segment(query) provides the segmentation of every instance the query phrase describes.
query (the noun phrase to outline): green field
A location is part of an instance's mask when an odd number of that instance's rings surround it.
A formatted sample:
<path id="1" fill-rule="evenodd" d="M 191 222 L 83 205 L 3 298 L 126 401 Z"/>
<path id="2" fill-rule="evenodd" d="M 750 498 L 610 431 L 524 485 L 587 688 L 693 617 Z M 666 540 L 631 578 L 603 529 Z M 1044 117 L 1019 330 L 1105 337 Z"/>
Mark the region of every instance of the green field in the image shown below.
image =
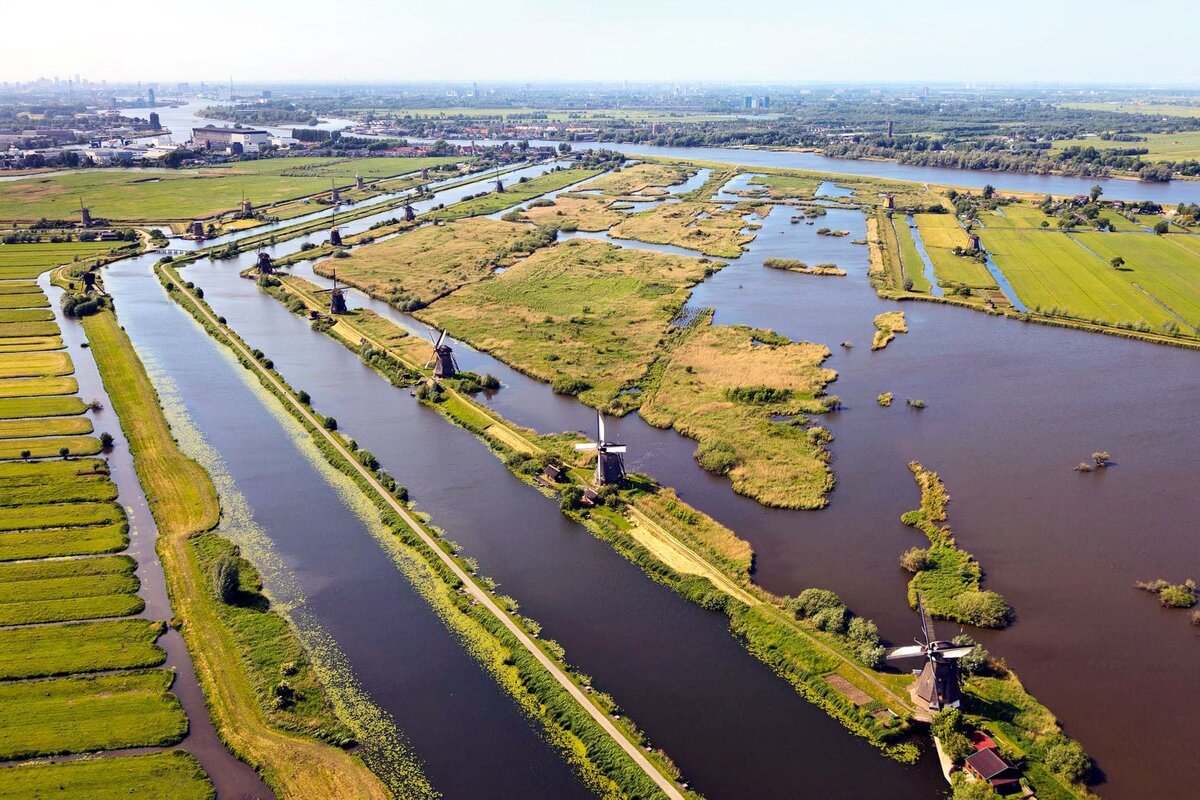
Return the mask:
<path id="1" fill-rule="evenodd" d="M 386 177 L 462 159 L 452 158 L 375 158 L 359 160 L 324 158 L 282 158 L 240 162 L 224 166 L 177 170 L 82 170 L 63 175 L 0 183 L 0 220 L 77 219 L 81 197 L 95 218 L 118 220 L 161 220 L 202 218 L 238 208 L 243 196 L 259 206 L 329 190 L 332 179 L 342 185 L 352 182 L 356 173 L 371 178 Z"/>
<path id="2" fill-rule="evenodd" d="M 996 283 L 985 266 L 972 258 L 955 255 L 952 248 L 956 246 L 966 248 L 970 243 L 966 233 L 952 214 L 919 214 L 914 217 L 928 256 L 933 265 L 936 279 L 953 284 L 959 284 L 974 288 L 996 288 Z"/>
<path id="3" fill-rule="evenodd" d="M 1153 286 L 1169 296 L 1162 299 L 1191 309 L 1200 297 L 1200 281 L 1187 280 L 1189 260 L 1183 250 L 1173 250 L 1170 240 L 1147 234 L 1075 234 L 1071 236 L 1059 232 L 1030 229 L 999 229 L 990 227 L 980 232 L 983 244 L 1012 285 L 1019 298 L 1027 305 L 1043 312 L 1113 325 L 1147 325 L 1156 330 L 1179 320 L 1134 284 Z M 1128 262 L 1129 271 L 1115 270 L 1100 252 L 1114 252 L 1113 247 L 1127 249 L 1126 261 L 1140 263 L 1142 270 Z M 1164 253 L 1175 253 L 1180 265 L 1166 266 L 1171 256 Z M 1096 246 L 1091 253 L 1080 241 Z"/>
<path id="4" fill-rule="evenodd" d="M 0 439 L 7 439 L 28 437 L 74 435 L 87 434 L 92 432 L 92 423 L 87 417 L 59 417 L 31 420 L 16 419 L 0 420 Z"/>
<path id="5" fill-rule="evenodd" d="M 40 377 L 36 378 L 17 378 L 0 380 L 0 398 L 30 397 L 73 394 L 78 391 L 78 384 L 74 378 L 64 377 Z"/>
<path id="6" fill-rule="evenodd" d="M 1078 233 L 1071 236 L 1106 262 L 1118 256 L 1126 262 L 1117 274 L 1136 289 L 1140 289 L 1171 310 L 1181 319 L 1192 326 L 1200 326 L 1200 251 L 1176 246 L 1178 242 L 1189 241 L 1191 237 L 1172 235 L 1163 237 L 1138 233 Z"/>
<path id="7" fill-rule="evenodd" d="M 0 564 L 0 625 L 10 625 L 81 620 L 130 615 L 139 612 L 145 605 L 137 593 L 140 584 L 134 573 L 136 563 L 128 556 L 103 556 L 95 558 L 65 561 L 38 561 Z"/>
<path id="8" fill-rule="evenodd" d="M 187 732 L 187 719 L 179 702 L 169 691 L 175 673 L 165 670 L 0 684 L 0 759 L 10 760 L 63 753 L 75 753 L 140 746 L 164 746 L 180 741 Z"/>
<path id="9" fill-rule="evenodd" d="M 0 534 L 0 563 L 18 560 L 114 553 L 125 549 L 129 541 L 126 522 L 107 525 L 11 532 Z"/>
<path id="10" fill-rule="evenodd" d="M 96 458 L 69 461 L 21 462 L 0 464 L 0 505 L 7 506 L 84 501 L 98 501 L 111 500 L 116 497 L 116 485 L 111 481 L 104 461 Z"/>
<path id="11" fill-rule="evenodd" d="M 42 291 L 38 284 L 34 281 L 28 280 L 24 281 L 13 280 L 9 281 L 0 281 L 0 297 L 12 294 L 38 294 Z M 14 245 L 5 245 L 5 247 L 11 247 Z"/>
<path id="12" fill-rule="evenodd" d="M 16 459 L 21 457 L 21 453 L 27 450 L 32 458 L 59 457 L 61 448 L 68 448 L 70 456 L 91 456 L 100 453 L 102 449 L 100 441 L 93 437 L 61 437 L 57 438 L 37 438 L 0 440 L 0 459 Z"/>
<path id="13" fill-rule="evenodd" d="M 717 204 L 685 202 L 665 203 L 646 211 L 629 215 L 610 231 L 612 237 L 676 246 L 696 251 L 705 255 L 724 258 L 738 258 L 744 247 L 756 237 L 753 233 L 744 233 L 746 225 L 742 212 Z"/>
<path id="14" fill-rule="evenodd" d="M 57 323 L 52 321 L 20 322 L 4 322 L 0 319 L 0 339 L 11 337 L 47 337 L 56 335 L 60 333 Z M 7 313 L 16 313 L 11 311 Z"/>
<path id="15" fill-rule="evenodd" d="M 73 502 L 75 503 L 46 504 L 18 507 L 0 507 L 0 532 L 4 531 L 101 524 L 115 522 L 122 518 L 123 512 L 119 506 L 110 502 L 93 503 L 87 502 Z"/>
<path id="16" fill-rule="evenodd" d="M 0 354 L 39 351 L 59 350 L 64 349 L 64 344 L 61 338 L 57 336 L 35 336 L 31 337 L 8 337 L 0 340 Z"/>
<path id="17" fill-rule="evenodd" d="M 702 279 L 710 266 L 697 259 L 617 247 L 603 242 L 575 239 L 539 250 L 497 277 L 465 287 L 419 312 L 419 316 L 540 379 L 550 381 L 595 407 L 609 404 L 623 385 L 639 379 L 656 354 L 656 348 L 667 331 L 669 322 L 685 302 L 692 285 Z"/>
<path id="18" fill-rule="evenodd" d="M 39 292 L 37 293 L 18 293 L 0 294 L 0 309 L 45 308 L 49 306 L 49 302 L 45 294 Z"/>
<path id="19" fill-rule="evenodd" d="M 66 242 L 60 243 L 15 244 L 0 244 L 0 280 L 34 278 L 51 268 L 106 253 L 123 242 Z M 15 183 L 2 183 L 0 187 L 11 187 Z M 5 190 L 0 188 L 0 198 Z"/>
<path id="20" fill-rule="evenodd" d="M 915 292 L 929 293 L 931 286 L 925 267 L 906 219 L 898 216 L 891 219 L 899 246 L 904 277 L 911 282 L 911 290 Z"/>
<path id="21" fill-rule="evenodd" d="M 1151 161 L 1158 160 L 1179 161 L 1200 159 L 1200 131 L 1183 131 L 1171 133 L 1159 134 L 1151 133 L 1137 134 L 1146 140 L 1133 142 L 1104 140 L 1097 137 L 1054 141 L 1052 149 L 1059 152 L 1068 147 L 1093 147 L 1098 150 L 1139 148 L 1149 150 L 1148 154 L 1141 156 L 1143 160 Z M 1200 107 L 1192 110 L 1200 112 Z"/>
<path id="22" fill-rule="evenodd" d="M 89 408 L 78 396 L 55 396 L 24 398 L 0 398 L 0 419 L 10 419 L 34 417 L 45 417 L 82 414 Z"/>
<path id="23" fill-rule="evenodd" d="M 1200 106 L 1190 105 L 1155 104 L 1132 104 L 1092 102 L 1073 102 L 1057 104 L 1062 107 L 1084 110 L 1113 112 L 1162 116 L 1200 117 Z"/>
<path id="24" fill-rule="evenodd" d="M 202 768 L 192 755 L 180 750 L 144 755 L 77 760 L 49 763 L 41 762 L 0 769 L 0 800 L 48 800 L 55 797 L 71 800 L 214 800 L 215 793 Z"/>
<path id="25" fill-rule="evenodd" d="M 165 660 L 167 653 L 155 643 L 165 630 L 165 623 L 141 619 L 126 619 L 78 623 L 70 623 L 0 630 L 0 680 L 24 679 L 109 670 L 157 666 Z"/>
<path id="26" fill-rule="evenodd" d="M 0 310 L 0 324 L 7 323 L 39 322 L 54 321 L 54 312 L 47 308 L 9 308 Z"/>
<path id="27" fill-rule="evenodd" d="M 766 188 L 768 196 L 774 199 L 812 199 L 823 180 L 819 178 L 790 175 L 756 174 L 749 180 L 749 184 Z"/>

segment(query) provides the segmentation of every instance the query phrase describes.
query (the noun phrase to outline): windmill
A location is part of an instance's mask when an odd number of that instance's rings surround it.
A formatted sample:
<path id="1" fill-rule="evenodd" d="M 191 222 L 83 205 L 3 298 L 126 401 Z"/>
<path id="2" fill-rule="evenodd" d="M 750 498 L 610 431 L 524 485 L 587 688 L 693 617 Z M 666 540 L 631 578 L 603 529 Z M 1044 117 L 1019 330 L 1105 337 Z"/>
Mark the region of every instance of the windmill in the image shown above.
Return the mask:
<path id="1" fill-rule="evenodd" d="M 625 474 L 623 455 L 627 450 L 626 446 L 617 444 L 606 439 L 602 413 L 598 413 L 598 434 L 596 442 L 579 443 L 574 446 L 577 451 L 587 451 L 596 450 L 597 458 L 595 480 L 597 485 L 615 485 L 620 483 Z"/>
<path id="2" fill-rule="evenodd" d="M 84 206 L 82 198 L 80 196 L 80 205 L 81 223 L 83 227 L 90 227 L 93 222 L 90 212 L 90 208 Z"/>
<path id="3" fill-rule="evenodd" d="M 435 378 L 453 378 L 457 373 L 457 365 L 453 357 L 452 348 L 444 342 L 448 331 L 443 330 L 436 341 L 429 337 L 433 345 L 433 350 L 430 358 L 424 368 L 434 367 L 433 374 Z"/>
<path id="4" fill-rule="evenodd" d="M 332 217 L 332 225 L 328 241 L 331 246 L 338 247 L 342 247 L 342 238 L 336 222 L 336 207 Z"/>
<path id="5" fill-rule="evenodd" d="M 959 646 L 947 641 L 936 639 L 932 620 L 926 613 L 919 593 L 917 593 L 917 606 L 920 617 L 922 638 L 914 640 L 917 644 L 897 647 L 885 656 L 889 661 L 913 658 L 925 658 L 925 663 L 918 676 L 913 691 L 932 711 L 939 711 L 945 708 L 958 708 L 961 701 L 959 681 L 960 675 L 958 660 L 972 652 L 974 646 Z"/>
<path id="6" fill-rule="evenodd" d="M 336 270 L 332 272 L 333 288 L 317 290 L 315 294 L 329 293 L 329 309 L 331 314 L 336 315 L 348 314 L 344 290 L 338 284 Z"/>
<path id="7" fill-rule="evenodd" d="M 355 186 L 358 191 L 363 191 L 365 188 L 365 184 L 364 180 L 362 176 L 356 174 L 355 179 Z"/>
<path id="8" fill-rule="evenodd" d="M 336 185 L 335 180 L 331 178 L 331 201 L 335 206 L 341 203 L 340 191 Z"/>
<path id="9" fill-rule="evenodd" d="M 410 222 L 415 221 L 416 218 L 415 211 L 412 205 L 406 203 L 404 206 L 404 222 Z"/>

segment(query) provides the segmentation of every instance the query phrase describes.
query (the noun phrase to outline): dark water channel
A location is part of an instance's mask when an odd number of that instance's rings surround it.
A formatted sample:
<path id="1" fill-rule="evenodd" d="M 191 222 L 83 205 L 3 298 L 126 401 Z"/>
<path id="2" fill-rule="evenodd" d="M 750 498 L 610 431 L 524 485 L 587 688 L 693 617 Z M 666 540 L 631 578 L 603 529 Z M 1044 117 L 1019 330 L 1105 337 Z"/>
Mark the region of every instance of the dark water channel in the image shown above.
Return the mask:
<path id="1" fill-rule="evenodd" d="M 1112 337 L 1011 321 L 948 306 L 878 300 L 866 279 L 866 248 L 852 243 L 866 232 L 859 212 L 831 209 L 820 224 L 852 232 L 844 238 L 818 236 L 810 225 L 791 225 L 783 208 L 768 217 L 748 252 L 696 288 L 691 304 L 716 307 L 715 323 L 770 327 L 795 339 L 823 342 L 834 351 L 826 364 L 840 373 L 830 388 L 846 405 L 823 421 L 836 435 L 832 447 L 837 484 L 829 508 L 814 512 L 773 511 L 732 493 L 727 482 L 697 468 L 692 440 L 645 425 L 635 414 L 609 424 L 630 447 L 629 466 L 659 479 L 751 541 L 758 556 L 757 580 L 773 591 L 790 594 L 813 584 L 834 588 L 859 612 L 875 618 L 893 642 L 911 638 L 914 619 L 904 603 L 906 576 L 896 562 L 903 549 L 924 543 L 921 535 L 899 523 L 900 514 L 916 506 L 919 495 L 906 465 L 915 459 L 942 473 L 952 497 L 950 521 L 962 546 L 977 556 L 987 572 L 986 587 L 1002 592 L 1017 609 L 1018 623 L 1006 632 L 971 631 L 1016 668 L 1027 685 L 1094 754 L 1107 781 L 1099 790 L 1107 797 L 1185 796 L 1200 776 L 1200 763 L 1190 757 L 1189 709 L 1200 708 L 1200 663 L 1186 613 L 1161 610 L 1153 598 L 1133 589 L 1134 580 L 1195 577 L 1200 561 L 1200 543 L 1194 534 L 1200 503 L 1189 478 L 1195 463 L 1200 354 Z M 591 430 L 595 412 L 461 344 L 455 354 L 463 368 L 496 374 L 506 387 L 485 400 L 507 417 L 540 431 Z M 875 354 L 869 350 L 875 313 L 905 310 L 911 332 Z M 845 278 L 797 275 L 761 267 L 770 256 L 836 263 L 850 272 Z M 1109 450 L 1119 464 L 1109 471 L 1078 475 L 1071 467 L 1097 450 Z M 927 401 L 926 410 L 912 411 L 901 401 L 882 409 L 873 400 L 882 390 Z M 354 304 L 367 305 L 419 331 L 420 323 L 356 294 Z"/>

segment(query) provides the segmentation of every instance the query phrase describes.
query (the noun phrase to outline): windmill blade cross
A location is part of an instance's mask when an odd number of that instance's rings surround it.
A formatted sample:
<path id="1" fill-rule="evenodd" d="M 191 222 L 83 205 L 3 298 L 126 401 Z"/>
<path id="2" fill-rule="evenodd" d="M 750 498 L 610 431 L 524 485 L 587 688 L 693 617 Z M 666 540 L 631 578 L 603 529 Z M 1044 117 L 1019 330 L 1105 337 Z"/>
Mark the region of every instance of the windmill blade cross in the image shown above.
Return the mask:
<path id="1" fill-rule="evenodd" d="M 602 413 L 598 412 L 598 442 L 602 445 L 605 441 L 605 431 Z"/>
<path id="2" fill-rule="evenodd" d="M 926 648 L 921 645 L 909 645 L 896 648 L 885 655 L 886 660 L 893 660 L 923 656 L 925 654 Z"/>
<path id="3" fill-rule="evenodd" d="M 576 443 L 573 448 L 578 451 L 589 451 L 597 449 L 598 445 L 594 443 Z"/>
<path id="4" fill-rule="evenodd" d="M 945 659 L 956 659 L 964 657 L 969 654 L 974 650 L 974 646 L 962 646 L 950 648 L 944 650 L 936 651 L 938 657 Z"/>
<path id="5" fill-rule="evenodd" d="M 627 447 L 623 445 L 617 445 L 615 446 L 608 446 L 604 448 L 606 453 L 617 453 L 619 454 L 627 452 Z"/>

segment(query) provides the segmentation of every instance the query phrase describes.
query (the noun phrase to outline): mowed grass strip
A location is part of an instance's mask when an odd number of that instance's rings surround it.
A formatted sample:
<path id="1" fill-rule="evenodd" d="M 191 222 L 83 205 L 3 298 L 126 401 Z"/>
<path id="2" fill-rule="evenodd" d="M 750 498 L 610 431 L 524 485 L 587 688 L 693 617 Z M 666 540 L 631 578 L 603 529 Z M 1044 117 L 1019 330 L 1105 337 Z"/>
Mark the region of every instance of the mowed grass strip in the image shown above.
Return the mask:
<path id="1" fill-rule="evenodd" d="M 216 795 L 202 767 L 192 755 L 181 750 L 173 750 L 165 753 L 26 764 L 0 769 L 0 800 L 24 800 L 56 798 L 67 800 L 213 800 Z"/>
<path id="2" fill-rule="evenodd" d="M 6 281 L 0 281 L 0 296 L 15 294 L 34 294 L 42 292 L 41 288 L 35 281 L 27 280 L 8 280 Z"/>
<path id="3" fill-rule="evenodd" d="M 1140 287 L 1170 308 L 1191 326 L 1200 326 L 1200 253 L 1176 246 L 1175 241 L 1188 238 L 1174 235 L 1162 236 L 1132 233 L 1075 233 L 1072 237 L 1101 258 L 1110 261 L 1119 257 L 1125 262 L 1121 269 L 1114 271 L 1118 277 L 1128 282 L 1135 292 Z"/>
<path id="4" fill-rule="evenodd" d="M 668 330 L 670 322 L 689 296 L 691 287 L 713 267 L 698 259 L 624 248 L 598 241 L 575 239 L 540 250 L 493 279 L 467 286 L 421 311 L 419 316 L 539 379 L 552 382 L 559 391 L 576 394 L 587 404 L 603 408 L 623 386 L 641 377 L 657 354 L 656 349 Z"/>
<path id="5" fill-rule="evenodd" d="M 47 308 L 9 308 L 0 310 L 0 324 L 35 322 L 46 322 L 55 320 L 53 311 Z"/>
<path id="6" fill-rule="evenodd" d="M 1096 320 L 1111 324 L 1144 322 L 1155 328 L 1174 318 L 1152 300 L 1140 292 L 1100 257 L 1090 252 L 1067 235 L 1054 231 L 1026 230 L 1002 230 L 987 228 L 981 232 L 981 239 L 997 266 L 1003 271 L 1019 297 L 1026 305 L 1044 312 L 1054 311 L 1087 320 Z"/>
<path id="7" fill-rule="evenodd" d="M 166 652 L 155 643 L 166 630 L 165 622 L 140 619 L 127 619 L 51 625 L 0 630 L 0 680 L 25 679 L 66 675 L 107 670 L 140 668 L 157 666 L 165 662 Z"/>
<path id="8" fill-rule="evenodd" d="M 17 309 L 36 309 L 49 307 L 49 301 L 45 294 L 39 291 L 35 293 L 14 293 L 0 294 L 0 310 Z"/>
<path id="9" fill-rule="evenodd" d="M 81 435 L 91 433 L 93 429 L 91 421 L 85 417 L 77 416 L 75 417 L 56 417 L 28 420 L 22 419 L 0 420 L 0 439 L 5 439 L 52 436 Z"/>
<path id="10" fill-rule="evenodd" d="M 911 282 L 911 290 L 915 292 L 928 293 L 932 287 L 928 277 L 925 273 L 925 266 L 917 247 L 907 220 L 898 216 L 891 219 L 893 224 L 899 248 L 904 277 Z"/>
<path id="11" fill-rule="evenodd" d="M 87 405 L 77 396 L 53 396 L 49 397 L 21 398 L 0 398 L 0 419 L 35 418 L 83 414 L 87 409 Z"/>
<path id="12" fill-rule="evenodd" d="M 60 336 L 28 336 L 26 337 L 10 337 L 0 340 L 0 355 L 8 353 L 21 353 L 25 352 L 59 350 L 64 349 L 65 346 Z"/>
<path id="13" fill-rule="evenodd" d="M 88 242 L 38 243 L 0 245 L 0 276 L 7 271 L 24 273 L 10 275 L 7 279 L 26 279 L 35 278 L 48 269 L 82 259 L 108 253 L 121 242 Z M 13 189 L 13 184 L 4 184 L 0 190 L 0 194 Z M 0 218 L 9 219 L 9 215 L 0 213 Z"/>
<path id="14" fill-rule="evenodd" d="M 74 378 L 57 376 L 48 377 L 0 379 L 0 398 L 34 397 L 75 394 L 78 390 L 78 383 Z"/>
<path id="15" fill-rule="evenodd" d="M 66 448 L 71 456 L 91 456 L 101 452 L 102 446 L 97 438 L 85 436 L 76 437 L 41 437 L 37 438 L 0 440 L 0 460 L 22 459 L 27 451 L 32 458 L 60 457 L 62 448 Z"/>
<path id="16" fill-rule="evenodd" d="M 18 337 L 44 337 L 57 335 L 61 332 L 56 322 L 52 321 L 5 321 L 0 317 L 0 339 Z M 8 314 L 18 313 L 9 310 Z"/>
<path id="17" fill-rule="evenodd" d="M 111 502 L 74 502 L 70 503 L 56 503 L 15 507 L 0 507 L 0 531 L 29 530 L 44 528 L 80 526 L 111 523 L 119 521 L 124 518 L 124 513 L 119 506 Z"/>
<path id="18" fill-rule="evenodd" d="M 0 506 L 17 506 L 50 503 L 63 503 L 83 501 L 107 501 L 117 498 L 117 486 L 110 479 L 105 462 L 98 459 L 0 463 Z"/>
<path id="19" fill-rule="evenodd" d="M 128 546 L 129 539 L 127 522 L 106 525 L 0 533 L 0 563 L 19 560 L 106 554 L 120 552 Z"/>
<path id="20" fill-rule="evenodd" d="M 145 603 L 136 594 L 140 584 L 134 572 L 137 564 L 128 556 L 104 556 L 95 558 L 61 561 L 40 561 L 0 564 L 0 625 L 18 625 L 127 616 L 141 611 Z"/>
<path id="21" fill-rule="evenodd" d="M 0 684 L 0 759 L 11 760 L 58 754 L 76 753 L 144 746 L 167 746 L 182 740 L 187 731 L 187 718 L 178 700 L 169 691 L 175 673 L 165 670 L 151 671 Z"/>
<path id="22" fill-rule="evenodd" d="M 24 377 L 61 376 L 74 374 L 74 367 L 69 355 L 64 352 L 29 352 L 25 353 L 7 353 L 0 356 L 0 378 Z"/>

